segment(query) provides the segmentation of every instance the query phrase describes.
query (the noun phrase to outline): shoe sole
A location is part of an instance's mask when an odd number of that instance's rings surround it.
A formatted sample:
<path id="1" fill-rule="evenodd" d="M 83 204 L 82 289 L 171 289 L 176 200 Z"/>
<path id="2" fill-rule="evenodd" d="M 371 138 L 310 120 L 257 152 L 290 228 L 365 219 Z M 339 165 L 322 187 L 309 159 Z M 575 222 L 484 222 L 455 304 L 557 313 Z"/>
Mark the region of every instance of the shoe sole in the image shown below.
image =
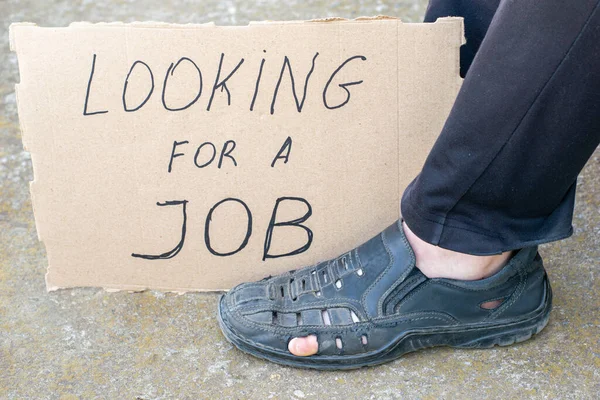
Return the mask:
<path id="1" fill-rule="evenodd" d="M 507 346 L 525 341 L 537 334 L 547 325 L 552 307 L 552 289 L 546 280 L 546 292 L 544 302 L 533 315 L 529 318 L 508 323 L 492 325 L 472 325 L 467 327 L 424 330 L 408 331 L 391 345 L 384 349 L 374 352 L 352 355 L 298 357 L 291 354 L 278 352 L 271 349 L 249 344 L 233 332 L 222 317 L 221 305 L 223 296 L 219 299 L 218 310 L 218 320 L 222 331 L 227 340 L 240 350 L 253 356 L 279 364 L 291 367 L 324 370 L 347 370 L 383 364 L 396 359 L 408 353 L 427 348 L 444 346 L 458 348 L 482 349 L 497 346 Z"/>

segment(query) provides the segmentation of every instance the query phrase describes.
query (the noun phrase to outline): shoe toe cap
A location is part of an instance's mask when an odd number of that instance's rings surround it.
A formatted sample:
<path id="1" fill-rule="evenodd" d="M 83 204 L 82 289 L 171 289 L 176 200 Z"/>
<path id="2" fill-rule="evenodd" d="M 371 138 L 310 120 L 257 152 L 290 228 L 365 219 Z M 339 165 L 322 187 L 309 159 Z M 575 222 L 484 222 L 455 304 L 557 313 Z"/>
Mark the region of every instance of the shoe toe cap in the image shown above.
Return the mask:
<path id="1" fill-rule="evenodd" d="M 250 300 L 236 290 L 246 293 L 255 291 L 255 288 L 247 287 L 238 287 L 224 295 L 219 299 L 218 315 L 222 330 L 227 339 L 239 347 L 242 347 L 287 353 L 288 342 L 292 337 L 291 329 L 284 326 L 273 325 L 273 311 L 266 309 L 269 301 L 263 298 Z"/>

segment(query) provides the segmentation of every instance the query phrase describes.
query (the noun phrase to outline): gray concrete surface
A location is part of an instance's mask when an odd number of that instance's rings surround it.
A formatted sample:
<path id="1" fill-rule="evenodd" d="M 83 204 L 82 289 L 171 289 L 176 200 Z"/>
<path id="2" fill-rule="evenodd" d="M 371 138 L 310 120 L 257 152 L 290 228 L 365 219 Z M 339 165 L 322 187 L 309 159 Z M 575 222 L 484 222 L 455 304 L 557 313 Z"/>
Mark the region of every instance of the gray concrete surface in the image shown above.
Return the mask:
<path id="1" fill-rule="evenodd" d="M 214 316 L 217 296 L 210 294 L 114 293 L 89 288 L 46 293 L 44 283 L 46 261 L 44 248 L 37 240 L 27 182 L 33 179 L 30 158 L 21 146 L 13 85 L 19 80 L 16 57 L 8 49 L 8 25 L 14 21 L 32 21 L 44 26 L 63 26 L 73 21 L 156 20 L 184 23 L 214 21 L 219 24 L 244 24 L 251 20 L 283 20 L 333 16 L 352 17 L 381 14 L 401 16 L 405 21 L 418 21 L 424 12 L 425 0 L 293 1 L 262 0 L 258 1 L 210 0 L 199 2 L 181 0 L 136 2 L 125 0 L 74 1 L 0 0 L 0 399 L 104 399 L 294 398 L 298 399 L 395 398 L 600 398 L 600 152 L 595 153 L 580 178 L 575 217 L 575 235 L 568 240 L 543 246 L 542 250 L 555 290 L 555 308 L 547 329 L 530 341 L 512 347 L 470 351 L 439 348 L 412 354 L 385 366 L 344 373 L 326 373 L 291 369 L 265 363 L 237 351 L 222 338 Z"/>

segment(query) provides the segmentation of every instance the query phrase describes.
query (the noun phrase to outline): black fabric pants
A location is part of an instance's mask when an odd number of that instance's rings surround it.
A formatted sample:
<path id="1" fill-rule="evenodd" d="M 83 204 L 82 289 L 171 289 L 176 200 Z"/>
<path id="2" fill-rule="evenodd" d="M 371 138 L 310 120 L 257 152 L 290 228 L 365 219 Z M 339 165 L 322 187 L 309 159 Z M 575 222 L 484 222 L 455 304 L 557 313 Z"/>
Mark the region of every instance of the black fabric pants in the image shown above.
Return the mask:
<path id="1" fill-rule="evenodd" d="M 600 142 L 600 0 L 553 0 L 430 0 L 425 20 L 431 22 L 442 16 L 461 16 L 465 18 L 466 45 L 461 49 L 461 72 L 465 78 L 450 115 L 421 172 L 405 191 L 401 206 L 403 218 L 412 231 L 423 240 L 447 249 L 477 255 L 493 254 L 560 239 L 570 236 L 577 176 Z"/>

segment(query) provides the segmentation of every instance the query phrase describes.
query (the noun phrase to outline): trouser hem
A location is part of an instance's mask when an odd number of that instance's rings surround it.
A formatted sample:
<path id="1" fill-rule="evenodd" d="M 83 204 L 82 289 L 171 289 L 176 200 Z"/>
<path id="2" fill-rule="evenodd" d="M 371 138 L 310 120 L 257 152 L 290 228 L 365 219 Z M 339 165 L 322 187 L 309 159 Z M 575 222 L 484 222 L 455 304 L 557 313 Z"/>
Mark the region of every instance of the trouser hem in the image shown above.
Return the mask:
<path id="1" fill-rule="evenodd" d="M 529 247 L 560 240 L 570 237 L 574 233 L 571 225 L 565 231 L 548 235 L 541 234 L 536 237 L 516 240 L 493 234 L 463 223 L 459 224 L 444 217 L 424 215 L 407 201 L 403 201 L 401 205 L 402 218 L 414 234 L 422 240 L 431 244 L 450 250 L 468 254 L 481 256 L 498 254 L 504 252 Z"/>

